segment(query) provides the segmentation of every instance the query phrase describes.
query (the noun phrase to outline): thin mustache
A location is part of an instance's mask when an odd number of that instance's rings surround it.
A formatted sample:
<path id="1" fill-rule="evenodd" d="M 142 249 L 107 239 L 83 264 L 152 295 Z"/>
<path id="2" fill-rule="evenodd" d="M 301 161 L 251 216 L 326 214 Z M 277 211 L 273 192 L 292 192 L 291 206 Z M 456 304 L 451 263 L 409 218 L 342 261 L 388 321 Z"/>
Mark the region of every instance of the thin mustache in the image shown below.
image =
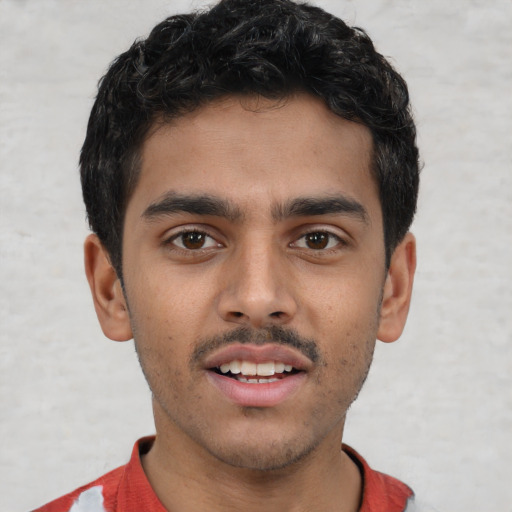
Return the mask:
<path id="1" fill-rule="evenodd" d="M 215 350 L 227 345 L 234 343 L 261 345 L 269 343 L 275 343 L 295 348 L 307 357 L 314 363 L 320 362 L 320 356 L 316 342 L 312 339 L 308 339 L 301 336 L 294 329 L 277 326 L 271 326 L 266 328 L 256 330 L 246 327 L 240 327 L 221 335 L 215 336 L 202 340 L 191 355 L 190 360 L 191 365 L 195 365 L 208 354 Z"/>

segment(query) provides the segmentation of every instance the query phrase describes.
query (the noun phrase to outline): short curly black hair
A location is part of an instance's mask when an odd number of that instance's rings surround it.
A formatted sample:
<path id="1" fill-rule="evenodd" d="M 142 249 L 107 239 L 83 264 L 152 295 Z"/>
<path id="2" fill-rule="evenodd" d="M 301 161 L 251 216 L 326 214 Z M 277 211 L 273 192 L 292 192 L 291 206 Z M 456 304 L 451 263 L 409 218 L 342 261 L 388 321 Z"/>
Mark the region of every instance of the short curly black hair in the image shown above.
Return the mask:
<path id="1" fill-rule="evenodd" d="M 98 94 L 91 113 L 80 159 L 82 189 L 90 225 L 108 252 L 118 276 L 122 279 L 122 235 L 126 205 L 137 183 L 140 167 L 140 149 L 146 135 L 156 119 L 171 119 L 184 115 L 217 98 L 235 94 L 259 95 L 271 99 L 285 98 L 297 91 L 303 91 L 322 98 L 331 111 L 344 118 L 367 125 L 373 136 L 373 173 L 378 184 L 383 217 L 387 265 L 395 247 L 400 243 L 409 228 L 415 214 L 419 180 L 418 150 L 416 144 L 416 129 L 411 113 L 406 83 L 383 56 L 376 51 L 370 38 L 362 29 L 349 27 L 343 21 L 315 6 L 286 0 L 222 0 L 210 9 L 189 14 L 172 16 L 156 26 L 145 40 L 138 40 L 114 61 L 100 82 Z"/>

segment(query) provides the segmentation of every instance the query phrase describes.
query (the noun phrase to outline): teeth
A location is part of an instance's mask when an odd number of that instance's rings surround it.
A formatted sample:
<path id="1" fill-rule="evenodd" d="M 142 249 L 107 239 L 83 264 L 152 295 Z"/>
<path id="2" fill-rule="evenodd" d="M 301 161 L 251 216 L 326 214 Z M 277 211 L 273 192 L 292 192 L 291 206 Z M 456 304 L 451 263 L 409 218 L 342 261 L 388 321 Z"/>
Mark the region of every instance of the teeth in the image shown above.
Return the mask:
<path id="1" fill-rule="evenodd" d="M 264 363 L 261 363 L 257 364 L 257 375 L 262 376 L 270 376 L 274 375 L 275 371 L 275 367 L 274 362 L 268 362 Z"/>
<path id="2" fill-rule="evenodd" d="M 244 375 L 256 375 L 257 368 L 257 364 L 247 361 L 242 361 L 240 367 L 241 373 Z"/>
<path id="3" fill-rule="evenodd" d="M 286 365 L 281 362 L 269 361 L 257 364 L 249 361 L 244 361 L 235 360 L 222 364 L 219 368 L 221 373 L 226 374 L 226 373 L 239 374 L 246 376 L 257 376 L 268 377 L 285 372 L 291 372 L 293 369 L 292 365 Z M 264 379 L 265 383 L 271 381 L 271 379 Z"/>
<path id="4" fill-rule="evenodd" d="M 230 363 L 225 363 L 220 366 L 220 369 L 221 373 L 228 373 L 230 370 Z"/>
<path id="5" fill-rule="evenodd" d="M 236 379 L 240 382 L 245 383 L 253 383 L 251 384 L 258 383 L 263 383 L 261 384 L 268 383 L 276 382 L 280 379 L 275 378 L 265 379 L 248 379 L 244 377 L 239 377 Z"/>

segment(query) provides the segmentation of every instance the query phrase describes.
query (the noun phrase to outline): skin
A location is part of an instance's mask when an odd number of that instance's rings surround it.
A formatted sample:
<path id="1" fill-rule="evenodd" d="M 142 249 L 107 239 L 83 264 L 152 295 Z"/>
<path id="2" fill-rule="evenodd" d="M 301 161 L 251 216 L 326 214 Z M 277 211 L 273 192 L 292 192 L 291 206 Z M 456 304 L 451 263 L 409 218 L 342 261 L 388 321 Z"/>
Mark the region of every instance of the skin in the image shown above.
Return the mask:
<path id="1" fill-rule="evenodd" d="M 370 172 L 372 141 L 368 128 L 336 116 L 319 100 L 303 93 L 278 104 L 263 99 L 230 97 L 212 103 L 192 113 L 154 129 L 143 145 L 141 177 L 127 206 L 123 246 L 124 292 L 99 240 L 92 234 L 85 242 L 86 270 L 102 328 L 109 338 L 121 341 L 134 337 L 141 365 L 152 390 L 157 439 L 142 463 L 153 488 L 166 508 L 178 511 L 205 508 L 209 510 L 259 510 L 264 498 L 266 510 L 358 510 L 361 494 L 361 478 L 355 465 L 340 448 L 346 411 L 359 392 L 369 368 L 376 339 L 392 342 L 402 333 L 409 307 L 415 264 L 415 240 L 409 233 L 393 253 L 390 267 L 386 270 L 381 208 L 376 184 Z M 208 362 L 235 341 L 221 338 L 244 327 L 249 347 L 277 346 L 268 330 L 276 326 L 297 334 L 316 354 L 297 348 L 289 348 L 303 363 L 300 383 L 286 398 L 273 406 L 249 407 L 234 403 L 212 383 Z M 316 212 L 290 208 L 299 197 L 325 204 L 325 199 L 342 198 L 342 211 Z M 230 208 L 198 211 L 189 200 L 207 197 Z M 176 196 L 187 198 L 186 211 L 176 211 Z"/>

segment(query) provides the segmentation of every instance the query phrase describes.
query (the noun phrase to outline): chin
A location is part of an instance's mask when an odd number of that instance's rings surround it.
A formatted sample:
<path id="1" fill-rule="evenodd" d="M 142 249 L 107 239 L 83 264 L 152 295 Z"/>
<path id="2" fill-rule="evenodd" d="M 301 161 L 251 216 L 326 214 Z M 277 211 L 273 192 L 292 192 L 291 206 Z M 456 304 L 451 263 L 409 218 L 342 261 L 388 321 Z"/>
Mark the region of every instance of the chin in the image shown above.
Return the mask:
<path id="1" fill-rule="evenodd" d="M 258 436 L 259 440 L 265 439 L 264 444 L 260 442 L 253 442 L 229 443 L 229 446 L 216 446 L 212 449 L 207 450 L 216 458 L 224 463 L 236 468 L 258 471 L 277 471 L 288 467 L 299 462 L 308 456 L 315 448 L 315 444 L 297 440 L 286 441 L 282 440 L 272 440 L 260 434 Z"/>

